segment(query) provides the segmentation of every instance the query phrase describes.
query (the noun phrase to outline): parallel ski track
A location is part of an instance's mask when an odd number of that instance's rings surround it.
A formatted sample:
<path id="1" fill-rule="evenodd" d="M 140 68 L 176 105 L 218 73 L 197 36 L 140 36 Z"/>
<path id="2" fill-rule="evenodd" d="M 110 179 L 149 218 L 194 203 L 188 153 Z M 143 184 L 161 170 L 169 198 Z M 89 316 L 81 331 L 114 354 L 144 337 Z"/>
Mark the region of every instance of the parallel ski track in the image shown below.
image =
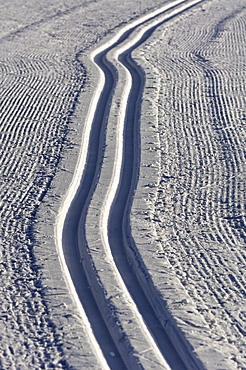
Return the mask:
<path id="1" fill-rule="evenodd" d="M 89 108 L 80 154 L 74 177 L 59 213 L 56 226 L 57 245 L 60 257 L 67 280 L 88 331 L 90 339 L 102 368 L 113 367 L 170 369 L 170 368 L 186 369 L 168 338 L 130 267 L 124 252 L 125 229 L 128 222 L 128 211 L 127 206 L 136 186 L 139 156 L 138 146 L 139 126 L 139 114 L 144 75 L 131 57 L 131 51 L 145 41 L 160 24 L 198 4 L 202 0 L 184 1 L 179 0 L 171 3 L 123 28 L 116 36 L 93 52 L 91 57 L 98 69 L 100 75 L 99 84 Z M 191 356 L 187 365 L 191 370 L 198 367 Z M 114 352 L 117 356 L 110 356 L 109 352 Z M 131 116 L 135 106 L 135 114 Z M 141 30 L 136 33 L 138 26 Z"/>

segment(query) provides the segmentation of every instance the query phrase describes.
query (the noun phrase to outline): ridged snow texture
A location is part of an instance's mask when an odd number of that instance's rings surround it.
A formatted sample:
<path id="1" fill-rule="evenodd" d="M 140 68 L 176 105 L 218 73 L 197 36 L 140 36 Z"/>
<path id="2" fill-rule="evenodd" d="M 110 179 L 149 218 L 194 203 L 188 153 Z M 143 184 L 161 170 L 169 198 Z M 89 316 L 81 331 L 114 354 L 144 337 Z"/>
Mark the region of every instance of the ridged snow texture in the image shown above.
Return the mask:
<path id="1" fill-rule="evenodd" d="M 183 331 L 188 330 L 198 338 L 199 326 L 204 327 L 203 335 L 196 344 L 201 357 L 205 347 L 210 347 L 211 351 L 219 351 L 225 359 L 232 361 L 227 364 L 228 368 L 245 368 L 246 364 L 245 348 L 246 342 L 246 311 L 245 266 L 246 258 L 245 243 L 246 239 L 245 184 L 245 102 L 245 8 L 240 1 L 234 2 L 226 1 L 221 4 L 216 1 L 203 7 L 205 12 L 191 14 L 172 26 L 160 28 L 146 44 L 141 53 L 147 65 L 161 74 L 160 90 L 158 102 L 154 103 L 154 108 L 158 110 L 158 139 L 156 143 L 142 139 L 147 151 L 158 151 L 160 158 L 159 177 L 155 183 L 147 183 L 148 179 L 142 180 L 150 189 L 146 203 L 145 221 L 142 222 L 133 206 L 132 221 L 136 238 L 148 230 L 151 244 L 157 246 L 141 250 L 141 241 L 137 244 L 158 291 L 157 297 L 162 298 L 169 309 L 178 319 L 178 325 Z M 192 306 L 197 313 L 197 322 L 182 322 L 183 313 Z M 160 272 L 163 263 L 163 278 L 156 279 L 157 270 L 150 263 L 154 247 L 156 250 L 156 262 Z M 185 292 L 188 298 L 180 302 L 180 295 L 175 298 L 175 290 Z M 215 358 L 213 363 L 209 368 L 219 368 Z M 141 189 L 137 190 L 136 198 L 141 199 Z M 171 281 L 175 283 L 169 291 L 168 280 L 171 288 Z M 140 205 L 135 200 L 135 207 Z"/>
<path id="2" fill-rule="evenodd" d="M 33 251 L 35 244 L 33 233 L 33 222 L 37 208 L 44 196 L 56 171 L 63 142 L 66 135 L 68 121 L 75 102 L 77 88 L 82 86 L 83 78 L 83 72 L 79 64 L 75 62 L 65 63 L 48 57 L 40 58 L 34 56 L 1 61 L 0 68 L 2 78 L 0 88 L 1 97 L 0 138 L 0 146 L 1 150 L 0 161 L 1 181 L 0 185 L 1 203 L 0 215 L 1 219 L 0 229 L 1 241 L 1 262 L 0 269 L 1 279 L 0 292 L 2 307 L 0 326 L 1 337 L 0 368 L 5 369 L 25 363 L 26 368 L 42 368 L 44 363 L 50 366 L 65 366 L 64 362 L 58 363 L 63 355 L 61 347 L 44 300 L 40 271 L 35 262 Z"/>

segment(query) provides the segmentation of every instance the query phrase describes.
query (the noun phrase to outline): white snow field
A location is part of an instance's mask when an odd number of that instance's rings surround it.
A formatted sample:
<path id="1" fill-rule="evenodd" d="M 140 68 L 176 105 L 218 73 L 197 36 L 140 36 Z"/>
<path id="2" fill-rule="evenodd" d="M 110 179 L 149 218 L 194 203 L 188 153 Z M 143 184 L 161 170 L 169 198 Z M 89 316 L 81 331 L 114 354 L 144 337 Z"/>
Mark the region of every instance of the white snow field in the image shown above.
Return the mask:
<path id="1" fill-rule="evenodd" d="M 245 36 L 245 5 L 243 0 L 142 0 L 46 1 L 0 0 L 0 83 L 1 101 L 0 130 L 1 241 L 0 369 L 239 369 L 246 369 L 245 216 Z"/>

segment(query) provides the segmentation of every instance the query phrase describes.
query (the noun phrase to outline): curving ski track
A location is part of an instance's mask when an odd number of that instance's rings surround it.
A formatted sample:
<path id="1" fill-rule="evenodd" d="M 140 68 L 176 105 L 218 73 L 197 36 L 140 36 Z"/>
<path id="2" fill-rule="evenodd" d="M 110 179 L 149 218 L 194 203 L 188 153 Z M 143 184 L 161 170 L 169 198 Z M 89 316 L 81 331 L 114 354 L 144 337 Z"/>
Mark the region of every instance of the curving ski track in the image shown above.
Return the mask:
<path id="1" fill-rule="evenodd" d="M 126 368 L 190 369 L 201 368 L 199 361 L 186 354 L 184 364 L 177 353 L 183 354 L 183 348 L 174 348 L 160 323 L 130 267 L 125 252 L 125 244 L 127 240 L 128 216 L 129 208 L 137 180 L 139 160 L 139 124 L 141 99 L 144 81 L 144 74 L 131 57 L 131 52 L 148 38 L 157 26 L 201 2 L 201 0 L 190 1 L 178 0 L 170 3 L 150 14 L 145 16 L 122 29 L 118 34 L 91 54 L 92 61 L 97 66 L 100 77 L 98 86 L 89 109 L 78 162 L 74 177 L 59 213 L 56 226 L 56 236 L 58 249 L 63 269 L 72 293 L 77 303 L 80 313 L 101 368 Z"/>

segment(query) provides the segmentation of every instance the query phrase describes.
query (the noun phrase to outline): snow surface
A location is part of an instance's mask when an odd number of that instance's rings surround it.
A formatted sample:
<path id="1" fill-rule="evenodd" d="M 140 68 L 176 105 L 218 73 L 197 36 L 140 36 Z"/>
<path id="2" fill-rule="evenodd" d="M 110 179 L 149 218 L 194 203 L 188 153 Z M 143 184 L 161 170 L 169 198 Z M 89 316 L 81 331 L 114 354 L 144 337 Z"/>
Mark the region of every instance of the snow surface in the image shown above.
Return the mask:
<path id="1" fill-rule="evenodd" d="M 169 311 L 163 320 L 168 320 L 171 330 L 176 325 L 208 369 L 228 369 L 245 368 L 245 193 L 245 130 L 244 126 L 245 88 L 245 10 L 243 2 L 215 1 L 204 4 L 203 9 L 184 14 L 172 24 L 160 26 L 142 48 L 137 50 L 134 55 L 143 67 L 152 69 L 147 76 L 151 87 L 154 70 L 156 75 L 155 92 L 151 96 L 147 88 L 145 95 L 146 101 L 142 112 L 151 112 L 148 117 L 142 116 L 142 173 L 132 212 L 132 227 L 137 249 L 143 261 L 144 269 L 151 276 L 153 287 L 143 284 L 154 302 L 157 312 Z"/>
<path id="2" fill-rule="evenodd" d="M 188 369 L 193 367 L 192 360 L 201 368 L 214 369 L 242 369 L 246 367 L 245 349 L 245 164 L 244 97 L 245 93 L 245 9 L 243 1 L 212 0 L 185 11 L 175 17 L 165 20 L 154 32 L 145 43 L 134 50 L 133 55 L 146 74 L 146 79 L 141 112 L 141 155 L 139 180 L 131 212 L 131 230 L 134 240 L 134 249 L 126 251 L 142 287 L 152 304 L 157 317 L 166 329 Z M 85 126 L 88 109 L 98 82 L 98 75 L 89 60 L 90 51 L 94 49 L 97 42 L 109 40 L 124 26 L 138 17 L 171 2 L 151 1 L 51 1 L 14 1 L 0 2 L 1 16 L 0 36 L 1 146 L 1 210 L 1 262 L 0 369 L 19 369 L 62 368 L 66 369 L 107 368 L 107 364 L 96 351 L 86 323 L 81 318 L 81 312 L 67 282 L 57 251 L 54 230 L 58 212 L 74 175 Z M 110 368 L 120 368 L 120 355 L 109 342 L 107 360 Z M 148 367 L 161 368 L 154 363 Z"/>

